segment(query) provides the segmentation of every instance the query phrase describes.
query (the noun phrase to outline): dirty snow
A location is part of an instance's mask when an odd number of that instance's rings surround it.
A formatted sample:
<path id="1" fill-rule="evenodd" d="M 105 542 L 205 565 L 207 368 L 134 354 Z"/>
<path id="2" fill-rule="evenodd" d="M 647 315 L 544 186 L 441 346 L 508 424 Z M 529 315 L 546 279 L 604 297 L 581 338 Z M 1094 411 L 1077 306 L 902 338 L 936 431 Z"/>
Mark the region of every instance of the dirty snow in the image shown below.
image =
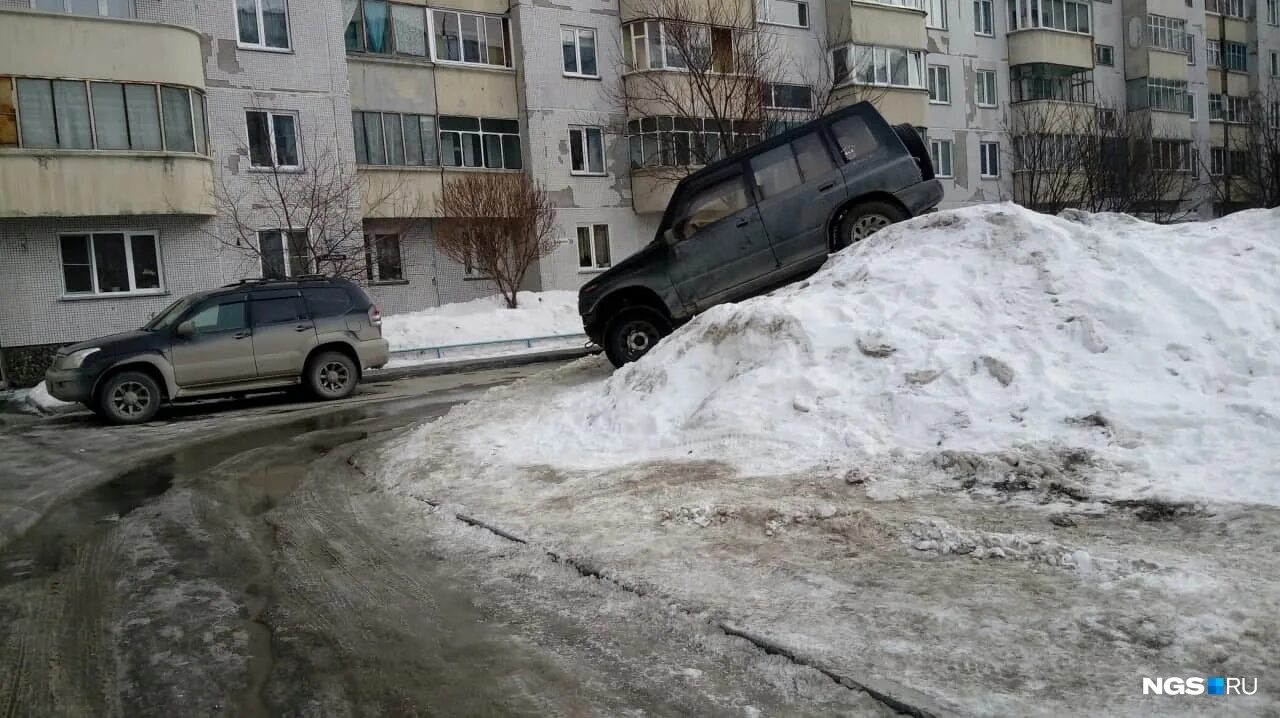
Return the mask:
<path id="1" fill-rule="evenodd" d="M 659 460 L 718 460 L 753 475 L 845 468 L 874 476 L 872 494 L 887 499 L 966 481 L 978 491 L 1011 487 L 1084 499 L 1150 497 L 1280 504 L 1280 211 L 1251 211 L 1208 222 L 1159 227 L 1122 215 L 1039 215 L 1008 203 L 938 213 L 897 225 L 834 257 L 811 279 L 752 300 L 715 307 L 678 330 L 638 363 L 549 396 L 513 388 L 461 409 L 446 421 L 468 430 L 459 448 L 492 465 L 544 465 L 566 470 L 594 470 Z M 426 436 L 408 457 L 426 449 Z"/>
<path id="2" fill-rule="evenodd" d="M 389 342 L 391 351 L 450 345 L 523 339 L 537 337 L 581 334 L 583 330 L 577 307 L 577 292 L 558 290 L 541 292 L 520 292 L 517 296 L 518 308 L 507 309 L 500 294 L 466 302 L 450 303 L 416 312 L 388 315 L 383 318 L 383 335 Z"/>
<path id="3" fill-rule="evenodd" d="M 45 382 L 41 381 L 34 387 L 27 389 L 21 389 L 9 390 L 0 392 L 0 405 L 6 405 L 27 413 L 44 414 L 55 413 L 63 409 L 74 406 L 74 404 L 58 400 L 49 394 Z"/>

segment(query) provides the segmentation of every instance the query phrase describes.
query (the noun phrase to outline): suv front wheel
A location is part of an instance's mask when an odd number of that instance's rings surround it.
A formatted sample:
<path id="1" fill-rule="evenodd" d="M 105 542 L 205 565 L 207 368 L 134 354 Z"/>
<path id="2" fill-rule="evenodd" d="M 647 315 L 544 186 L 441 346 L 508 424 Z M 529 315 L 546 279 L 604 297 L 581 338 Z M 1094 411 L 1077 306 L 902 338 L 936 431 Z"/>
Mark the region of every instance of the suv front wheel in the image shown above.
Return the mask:
<path id="1" fill-rule="evenodd" d="M 632 306 L 619 311 L 608 323 L 605 330 L 604 347 L 606 354 L 615 367 L 620 367 L 627 363 L 635 361 L 645 354 L 662 338 L 672 331 L 671 323 L 659 312 L 649 307 L 641 306 Z"/>
<path id="2" fill-rule="evenodd" d="M 150 375 L 141 372 L 124 371 L 108 378 L 99 391 L 95 412 L 114 423 L 123 424 L 136 424 L 146 422 L 155 416 L 162 400 L 162 395 L 159 385 Z"/>
<path id="3" fill-rule="evenodd" d="M 346 398 L 354 392 L 358 381 L 358 371 L 354 362 L 345 354 L 338 352 L 323 352 L 313 358 L 308 364 L 304 378 L 304 382 L 312 394 L 319 399 L 330 400 Z"/>

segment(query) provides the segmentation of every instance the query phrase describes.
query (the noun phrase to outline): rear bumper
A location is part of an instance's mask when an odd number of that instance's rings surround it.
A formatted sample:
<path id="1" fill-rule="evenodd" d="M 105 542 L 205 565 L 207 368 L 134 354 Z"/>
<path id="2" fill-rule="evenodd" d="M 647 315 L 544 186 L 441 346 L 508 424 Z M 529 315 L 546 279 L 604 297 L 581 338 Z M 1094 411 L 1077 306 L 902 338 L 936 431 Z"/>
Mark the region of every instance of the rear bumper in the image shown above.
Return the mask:
<path id="1" fill-rule="evenodd" d="M 86 402 L 91 401 L 95 375 L 80 369 L 57 370 L 51 369 L 46 372 L 45 378 L 46 388 L 53 397 L 59 400 L 69 402 Z"/>
<path id="2" fill-rule="evenodd" d="M 937 178 L 917 183 L 895 193 L 898 199 L 914 217 L 932 209 L 940 203 L 944 196 L 943 186 Z"/>
<path id="3" fill-rule="evenodd" d="M 389 360 L 389 342 L 385 339 L 378 339 L 359 342 L 356 348 L 363 369 L 376 369 L 385 366 Z"/>

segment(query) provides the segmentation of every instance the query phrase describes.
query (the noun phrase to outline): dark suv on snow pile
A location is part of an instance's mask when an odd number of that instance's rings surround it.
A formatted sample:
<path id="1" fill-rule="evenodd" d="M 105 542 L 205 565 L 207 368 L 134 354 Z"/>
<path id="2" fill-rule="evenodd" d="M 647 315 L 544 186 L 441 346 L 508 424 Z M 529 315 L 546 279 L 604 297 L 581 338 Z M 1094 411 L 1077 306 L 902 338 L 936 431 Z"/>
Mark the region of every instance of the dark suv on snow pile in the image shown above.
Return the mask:
<path id="1" fill-rule="evenodd" d="M 579 307 L 585 330 L 617 367 L 640 357 L 675 326 L 715 304 L 748 298 L 808 275 L 822 265 L 829 253 L 843 248 L 892 223 L 933 209 L 944 196 L 923 142 L 911 125 L 890 126 L 870 103 L 864 102 L 831 113 L 699 170 L 678 182 L 653 242 L 580 288 Z"/>
<path id="2" fill-rule="evenodd" d="M 382 338 L 380 312 L 361 288 L 344 279 L 311 275 L 287 280 L 248 280 L 214 290 L 196 293 L 176 301 L 139 330 L 100 338 L 60 348 L 45 378 L 49 393 L 64 401 L 81 402 L 106 419 L 118 423 L 141 423 L 153 417 L 162 402 L 301 385 L 321 400 L 347 397 L 355 390 L 363 368 L 383 367 L 388 359 L 388 342 Z"/>

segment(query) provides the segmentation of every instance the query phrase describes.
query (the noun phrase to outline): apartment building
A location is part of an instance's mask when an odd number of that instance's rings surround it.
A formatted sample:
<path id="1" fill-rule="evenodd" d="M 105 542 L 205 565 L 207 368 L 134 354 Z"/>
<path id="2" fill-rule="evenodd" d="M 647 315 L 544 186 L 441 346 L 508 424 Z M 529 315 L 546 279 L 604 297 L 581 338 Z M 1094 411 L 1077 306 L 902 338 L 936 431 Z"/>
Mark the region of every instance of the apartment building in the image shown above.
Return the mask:
<path id="1" fill-rule="evenodd" d="M 493 286 L 470 265 L 449 260 L 436 247 L 437 193 L 449 178 L 477 172 L 531 173 L 556 203 L 558 248 L 532 273 L 529 288 L 571 289 L 650 242 L 676 180 L 695 166 L 827 109 L 867 99 L 895 123 L 911 123 L 926 137 L 949 206 L 1021 197 L 1019 142 L 1036 112 L 1053 120 L 1038 132 L 1067 136 L 1082 118 L 1099 123 L 1119 113 L 1151 134 L 1165 168 L 1191 177 L 1196 191 L 1179 199 L 1208 212 L 1233 208 L 1233 167 L 1247 160 L 1249 111 L 1280 99 L 1280 0 L 989 0 L 314 0 L 0 0 L 0 218 L 0 369 L 11 382 L 31 382 L 57 345 L 139 325 L 178 295 L 244 278 L 321 271 L 347 253 L 364 254 L 363 278 L 387 314 L 490 294 Z M 317 249 L 316 228 L 270 198 L 279 181 L 310 175 L 350 185 L 351 193 L 331 192 L 320 233 L 352 241 Z M 763 78 L 763 88 L 734 78 Z"/>

